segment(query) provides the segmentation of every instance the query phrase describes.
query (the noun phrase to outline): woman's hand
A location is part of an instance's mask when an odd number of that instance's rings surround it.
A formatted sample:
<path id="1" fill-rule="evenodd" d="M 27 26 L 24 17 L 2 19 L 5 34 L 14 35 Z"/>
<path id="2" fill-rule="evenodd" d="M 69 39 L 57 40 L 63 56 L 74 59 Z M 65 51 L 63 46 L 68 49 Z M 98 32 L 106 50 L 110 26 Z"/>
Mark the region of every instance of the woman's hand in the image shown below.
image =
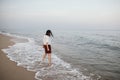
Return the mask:
<path id="1" fill-rule="evenodd" d="M 47 44 L 47 49 L 49 52 L 48 42 Z"/>
<path id="2" fill-rule="evenodd" d="M 49 48 L 47 44 L 47 49 L 49 52 Z"/>

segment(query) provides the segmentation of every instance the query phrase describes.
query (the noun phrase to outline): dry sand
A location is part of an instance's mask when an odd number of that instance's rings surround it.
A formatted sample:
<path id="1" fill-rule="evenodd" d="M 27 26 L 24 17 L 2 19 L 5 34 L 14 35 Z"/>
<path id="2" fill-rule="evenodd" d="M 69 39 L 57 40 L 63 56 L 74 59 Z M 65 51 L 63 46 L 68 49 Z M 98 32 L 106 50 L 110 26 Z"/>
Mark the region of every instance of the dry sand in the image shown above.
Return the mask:
<path id="1" fill-rule="evenodd" d="M 25 68 L 17 66 L 18 65 L 14 62 L 10 60 L 9 61 L 9 57 L 8 59 L 6 55 L 2 50 L 1 52 L 1 49 L 7 48 L 9 46 L 14 44 L 10 39 L 12 38 L 1 34 L 0 33 L 0 80 L 35 80 L 34 75 L 35 77 L 35 73 L 30 71 L 27 71 Z"/>

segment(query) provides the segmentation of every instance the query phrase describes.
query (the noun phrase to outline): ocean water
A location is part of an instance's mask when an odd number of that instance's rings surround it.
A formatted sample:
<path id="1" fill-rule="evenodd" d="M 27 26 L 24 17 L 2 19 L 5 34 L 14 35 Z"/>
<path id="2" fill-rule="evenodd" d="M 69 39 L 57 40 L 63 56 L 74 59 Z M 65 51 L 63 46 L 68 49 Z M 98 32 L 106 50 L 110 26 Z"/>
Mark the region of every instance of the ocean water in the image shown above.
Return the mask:
<path id="1" fill-rule="evenodd" d="M 6 35 L 18 37 L 23 38 L 28 40 L 28 42 L 20 42 L 16 40 L 12 41 L 19 42 L 12 46 L 9 46 L 9 48 L 3 50 L 10 59 L 11 60 L 17 62 L 17 65 L 25 68 L 28 70 L 36 72 L 35 77 L 38 80 L 48 80 L 46 79 L 53 80 L 120 80 L 120 36 L 120 31 L 110 30 L 89 30 L 85 31 L 75 30 L 69 30 L 67 31 L 63 30 L 53 30 L 54 38 L 53 36 L 52 43 L 52 51 L 53 49 L 52 56 L 52 61 L 53 65 L 50 67 L 48 67 L 47 60 L 43 63 L 42 61 L 41 63 L 41 58 L 44 51 L 42 47 L 42 39 L 45 32 L 46 31 L 34 32 L 27 32 L 27 30 L 25 31 L 18 31 L 20 32 L 14 31 L 9 31 L 5 32 L 1 31 L 2 34 L 6 34 Z"/>

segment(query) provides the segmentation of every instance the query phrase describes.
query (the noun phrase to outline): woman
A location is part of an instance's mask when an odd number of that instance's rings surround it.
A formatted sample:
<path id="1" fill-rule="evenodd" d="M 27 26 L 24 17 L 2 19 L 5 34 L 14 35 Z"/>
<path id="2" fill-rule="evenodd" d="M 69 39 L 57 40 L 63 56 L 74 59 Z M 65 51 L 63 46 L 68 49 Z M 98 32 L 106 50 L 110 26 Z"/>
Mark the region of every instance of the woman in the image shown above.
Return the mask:
<path id="1" fill-rule="evenodd" d="M 43 55 L 42 60 L 43 62 L 46 57 L 47 54 L 48 56 L 49 67 L 50 65 L 51 67 L 51 35 L 53 38 L 53 35 L 51 31 L 52 30 L 47 30 L 45 36 L 44 34 L 43 43 L 43 47 L 45 51 L 45 53 Z"/>

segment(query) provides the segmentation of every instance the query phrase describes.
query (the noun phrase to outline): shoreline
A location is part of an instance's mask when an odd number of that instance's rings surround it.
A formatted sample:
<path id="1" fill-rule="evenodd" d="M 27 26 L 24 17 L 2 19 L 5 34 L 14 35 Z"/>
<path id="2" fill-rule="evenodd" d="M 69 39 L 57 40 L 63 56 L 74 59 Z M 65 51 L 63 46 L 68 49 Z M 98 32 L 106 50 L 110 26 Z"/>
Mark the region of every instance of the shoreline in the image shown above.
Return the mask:
<path id="1" fill-rule="evenodd" d="M 10 60 L 7 56 L 1 49 L 8 48 L 6 47 L 11 46 L 15 44 L 15 43 L 10 40 L 14 38 L 7 36 L 3 34 L 0 34 L 0 80 L 36 80 L 35 77 L 35 72 L 29 71 L 26 69 L 22 67 L 16 65 L 18 64 L 16 63 L 15 62 Z"/>

